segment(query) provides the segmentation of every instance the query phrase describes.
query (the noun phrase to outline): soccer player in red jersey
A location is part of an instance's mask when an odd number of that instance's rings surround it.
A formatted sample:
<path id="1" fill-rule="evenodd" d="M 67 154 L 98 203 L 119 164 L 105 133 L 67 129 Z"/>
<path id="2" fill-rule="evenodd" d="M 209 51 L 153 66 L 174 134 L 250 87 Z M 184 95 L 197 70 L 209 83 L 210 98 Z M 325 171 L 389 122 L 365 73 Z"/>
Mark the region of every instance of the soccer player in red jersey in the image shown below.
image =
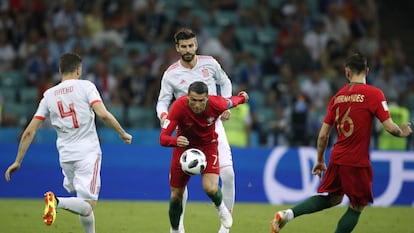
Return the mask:
<path id="1" fill-rule="evenodd" d="M 200 149 L 206 155 L 207 163 L 206 169 L 202 174 L 202 186 L 204 191 L 214 203 L 218 211 L 222 225 L 227 229 L 231 227 L 232 223 L 232 217 L 229 211 L 222 201 L 222 194 L 218 182 L 220 172 L 218 156 L 218 135 L 215 131 L 215 122 L 223 112 L 240 104 L 247 102 L 248 96 L 247 92 L 241 91 L 237 96 L 233 96 L 227 99 L 223 97 L 219 96 L 208 95 L 208 87 L 204 82 L 196 81 L 191 84 L 188 89 L 188 94 L 179 98 L 172 104 L 166 119 L 163 124 L 160 136 L 160 143 L 162 146 L 173 147 L 173 154 L 171 159 L 170 172 L 170 180 L 171 196 L 169 210 L 169 215 L 171 226 L 171 232 L 179 232 L 179 228 L 180 216 L 183 210 L 182 203 L 183 194 L 190 177 L 181 170 L 180 161 L 180 156 L 186 149 L 193 148 Z M 177 129 L 176 135 L 171 134 Z"/>
<path id="2" fill-rule="evenodd" d="M 351 232 L 358 222 L 359 217 L 364 207 L 373 202 L 372 185 L 373 172 L 369 157 L 370 135 L 372 131 L 374 117 L 378 118 L 386 131 L 397 137 L 408 137 L 412 131 L 410 123 L 406 123 L 399 127 L 392 119 L 388 110 L 387 102 L 383 93 L 380 89 L 366 84 L 366 77 L 368 73 L 367 59 L 360 53 L 356 52 L 346 59 L 345 66 L 345 74 L 350 83 L 339 90 L 331 100 L 317 140 L 317 161 L 312 170 L 312 174 L 320 176 L 322 182 L 318 189 L 319 194 L 326 191 L 327 195 L 316 195 L 309 198 L 290 209 L 275 212 L 274 218 L 271 222 L 271 233 L 277 233 L 289 221 L 302 215 L 312 213 L 341 204 L 344 194 L 350 199 L 350 206 L 338 222 L 335 233 Z M 325 153 L 332 128 L 336 128 L 338 138 L 332 149 L 328 168 L 325 162 Z M 325 177 L 321 177 L 326 170 Z"/>

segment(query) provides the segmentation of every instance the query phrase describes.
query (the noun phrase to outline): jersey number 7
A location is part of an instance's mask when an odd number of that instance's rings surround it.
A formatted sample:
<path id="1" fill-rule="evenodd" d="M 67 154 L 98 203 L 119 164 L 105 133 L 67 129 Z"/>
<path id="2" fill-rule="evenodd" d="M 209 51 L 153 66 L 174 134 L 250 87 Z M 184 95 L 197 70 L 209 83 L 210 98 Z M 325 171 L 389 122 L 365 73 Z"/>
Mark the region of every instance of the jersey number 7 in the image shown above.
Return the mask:
<path id="1" fill-rule="evenodd" d="M 66 112 L 64 111 L 62 101 L 59 101 L 57 102 L 59 111 L 61 118 L 70 117 L 72 117 L 72 121 L 73 121 L 74 128 L 79 128 L 79 124 L 78 123 L 74 106 L 74 104 L 72 103 L 69 104 L 69 111 Z"/>

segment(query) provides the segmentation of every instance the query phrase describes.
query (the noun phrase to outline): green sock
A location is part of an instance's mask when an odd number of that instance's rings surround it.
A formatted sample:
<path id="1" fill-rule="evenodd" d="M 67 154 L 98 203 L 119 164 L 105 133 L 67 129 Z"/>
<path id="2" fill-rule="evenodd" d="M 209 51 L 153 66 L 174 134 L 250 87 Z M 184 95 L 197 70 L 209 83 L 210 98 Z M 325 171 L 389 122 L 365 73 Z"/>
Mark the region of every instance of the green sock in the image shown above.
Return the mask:
<path id="1" fill-rule="evenodd" d="M 332 204 L 328 196 L 316 195 L 311 197 L 310 197 L 304 201 L 293 207 L 292 210 L 294 214 L 294 217 L 297 217 L 301 215 L 306 214 L 312 213 L 328 208 L 332 207 Z"/>
<path id="2" fill-rule="evenodd" d="M 217 192 L 211 195 L 209 194 L 207 194 L 209 197 L 217 207 L 220 206 L 220 205 L 222 201 L 222 193 L 220 188 L 218 188 Z"/>
<path id="3" fill-rule="evenodd" d="M 335 233 L 348 233 L 352 231 L 357 224 L 360 216 L 361 212 L 355 210 L 349 207 L 345 213 L 341 218 L 338 223 Z"/>
<path id="4" fill-rule="evenodd" d="M 171 200 L 170 199 L 169 210 L 169 215 L 171 227 L 175 230 L 178 230 L 180 218 L 180 216 L 183 210 L 182 203 L 181 201 L 177 201 L 175 202 Z"/>

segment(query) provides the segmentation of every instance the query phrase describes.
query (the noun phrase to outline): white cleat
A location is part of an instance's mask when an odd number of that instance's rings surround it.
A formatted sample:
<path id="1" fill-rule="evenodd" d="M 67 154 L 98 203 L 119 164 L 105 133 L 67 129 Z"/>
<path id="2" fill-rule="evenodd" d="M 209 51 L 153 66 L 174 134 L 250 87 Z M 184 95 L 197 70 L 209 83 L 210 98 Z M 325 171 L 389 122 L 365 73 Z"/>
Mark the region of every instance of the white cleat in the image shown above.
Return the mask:
<path id="1" fill-rule="evenodd" d="M 218 210 L 219 217 L 221 221 L 223 227 L 227 229 L 230 229 L 232 225 L 233 221 L 232 216 L 228 209 L 225 206 L 223 202 L 222 202 L 220 206 L 217 208 Z"/>
<path id="2" fill-rule="evenodd" d="M 220 228 L 218 232 L 219 233 L 229 233 L 230 231 L 231 230 L 226 228 L 221 224 Z"/>

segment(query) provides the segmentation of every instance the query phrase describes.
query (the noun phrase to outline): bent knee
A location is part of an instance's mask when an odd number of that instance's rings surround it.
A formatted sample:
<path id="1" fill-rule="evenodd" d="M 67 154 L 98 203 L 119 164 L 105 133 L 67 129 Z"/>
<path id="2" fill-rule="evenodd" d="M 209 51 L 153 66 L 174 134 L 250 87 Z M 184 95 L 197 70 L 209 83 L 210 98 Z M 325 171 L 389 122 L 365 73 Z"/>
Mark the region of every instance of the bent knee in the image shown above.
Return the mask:
<path id="1" fill-rule="evenodd" d="M 204 192 L 209 195 L 214 195 L 218 190 L 218 186 L 209 186 L 207 187 L 203 187 Z"/>
<path id="2" fill-rule="evenodd" d="M 170 199 L 173 201 L 181 201 L 183 198 L 184 192 L 184 188 L 182 189 L 172 189 L 171 192 Z"/>
<path id="3" fill-rule="evenodd" d="M 343 195 L 330 195 L 329 197 L 332 204 L 332 206 L 334 206 L 338 205 L 342 202 L 343 198 Z"/>
<path id="4" fill-rule="evenodd" d="M 96 207 L 97 203 L 97 201 L 95 200 L 85 200 L 91 207 L 93 209 Z"/>

